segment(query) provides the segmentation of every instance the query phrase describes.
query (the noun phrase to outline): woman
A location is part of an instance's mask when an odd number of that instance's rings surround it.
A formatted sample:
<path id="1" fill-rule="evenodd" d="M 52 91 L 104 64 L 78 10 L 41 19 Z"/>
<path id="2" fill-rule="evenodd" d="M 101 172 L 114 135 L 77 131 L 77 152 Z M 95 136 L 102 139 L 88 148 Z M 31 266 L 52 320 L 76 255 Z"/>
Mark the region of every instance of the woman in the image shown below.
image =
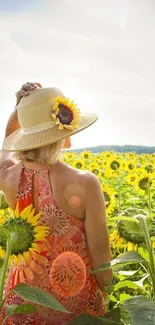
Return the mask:
<path id="1" fill-rule="evenodd" d="M 9 324 L 16 325 L 32 324 L 39 325 L 59 325 L 67 324 L 79 314 L 87 313 L 98 316 L 102 315 L 106 312 L 104 288 L 110 284 L 112 279 L 112 272 L 109 270 L 92 275 L 87 271 L 111 260 L 111 254 L 106 220 L 105 205 L 100 183 L 96 176 L 86 171 L 79 171 L 65 164 L 59 160 L 59 155 L 62 148 L 70 148 L 71 144 L 70 136 L 88 127 L 97 120 L 96 114 L 83 115 L 72 102 L 67 99 L 58 88 L 42 88 L 38 83 L 26 83 L 17 94 L 17 105 L 7 124 L 0 167 L 0 187 L 4 192 L 7 202 L 13 210 L 18 202 L 20 212 L 28 205 L 33 204 L 36 212 L 41 212 L 40 225 L 47 225 L 50 229 L 45 243 L 39 243 L 40 247 L 39 252 L 32 253 L 28 265 L 12 264 L 6 286 L 6 293 L 18 283 L 23 281 L 34 286 L 37 286 L 51 293 L 72 313 L 68 314 L 57 312 L 39 307 L 35 314 L 23 316 L 15 315 L 9 320 Z M 63 294 L 56 288 L 55 283 L 51 281 L 51 270 L 56 260 L 64 252 L 72 252 L 81 257 L 86 268 L 86 277 L 84 285 L 79 288 L 75 280 L 71 284 L 71 293 Z M 23 301 L 13 294 L 9 299 L 9 304 L 19 304 Z M 36 253 L 38 257 L 36 264 L 32 263 Z M 14 158 L 10 158 L 10 152 L 14 152 Z M 66 266 L 63 265 L 62 272 Z"/>

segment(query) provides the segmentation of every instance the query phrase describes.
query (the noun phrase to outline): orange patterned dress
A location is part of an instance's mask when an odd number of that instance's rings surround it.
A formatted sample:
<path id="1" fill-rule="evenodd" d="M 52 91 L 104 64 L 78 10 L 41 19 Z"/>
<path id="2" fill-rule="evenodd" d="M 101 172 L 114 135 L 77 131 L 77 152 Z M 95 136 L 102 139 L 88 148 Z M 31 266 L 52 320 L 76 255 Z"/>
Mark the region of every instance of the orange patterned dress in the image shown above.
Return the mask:
<path id="1" fill-rule="evenodd" d="M 84 313 L 88 313 L 93 315 L 100 316 L 106 314 L 105 300 L 105 296 L 101 291 L 98 286 L 94 276 L 88 273 L 88 270 L 92 269 L 87 247 L 84 225 L 84 221 L 75 217 L 68 215 L 59 207 L 54 199 L 50 182 L 48 169 L 41 170 L 37 172 L 23 167 L 21 172 L 17 196 L 17 201 L 19 204 L 19 210 L 21 211 L 27 206 L 33 203 L 32 198 L 33 176 L 35 173 L 37 187 L 39 208 L 41 212 L 40 225 L 48 225 L 50 229 L 50 232 L 46 241 L 39 243 L 40 247 L 40 252 L 32 252 L 28 263 L 26 264 L 12 265 L 9 274 L 6 286 L 6 294 L 18 284 L 24 282 L 33 286 L 36 286 L 51 293 L 68 310 L 73 313 L 68 314 L 52 310 L 39 306 L 36 312 L 30 315 L 14 315 L 7 320 L 7 325 L 63 325 L 68 324 L 77 316 Z M 52 288 L 50 284 L 50 272 L 51 266 L 56 257 L 62 253 L 68 251 L 77 253 L 82 259 L 86 267 L 86 280 L 83 288 L 77 295 L 70 297 L 60 297 Z M 10 304 L 20 304 L 24 302 L 19 296 L 12 294 L 7 302 Z"/>

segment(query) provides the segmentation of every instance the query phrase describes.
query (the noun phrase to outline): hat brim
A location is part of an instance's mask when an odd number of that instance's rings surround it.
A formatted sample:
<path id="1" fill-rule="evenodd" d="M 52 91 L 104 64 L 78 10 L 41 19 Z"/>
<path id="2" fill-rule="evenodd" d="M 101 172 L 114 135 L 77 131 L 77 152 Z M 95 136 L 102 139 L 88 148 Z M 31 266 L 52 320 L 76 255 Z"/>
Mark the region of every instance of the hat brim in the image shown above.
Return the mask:
<path id="1" fill-rule="evenodd" d="M 67 137 L 75 134 L 85 129 L 94 123 L 98 118 L 97 114 L 92 113 L 90 114 L 82 114 L 81 119 L 79 125 L 79 127 L 73 131 L 67 130 L 68 129 L 59 130 L 58 125 L 52 126 L 51 128 L 38 132 L 30 134 L 24 134 L 21 129 L 18 130 L 14 132 L 6 138 L 5 139 L 3 143 L 2 149 L 6 151 L 21 151 L 30 150 L 42 147 L 56 142 Z"/>

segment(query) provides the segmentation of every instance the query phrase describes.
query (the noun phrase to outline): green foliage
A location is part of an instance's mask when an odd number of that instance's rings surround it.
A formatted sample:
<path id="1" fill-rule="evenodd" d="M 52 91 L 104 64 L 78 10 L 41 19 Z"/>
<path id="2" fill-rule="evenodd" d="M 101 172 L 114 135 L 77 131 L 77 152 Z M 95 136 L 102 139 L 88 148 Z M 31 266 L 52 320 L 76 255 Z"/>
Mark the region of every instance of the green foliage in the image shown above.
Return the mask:
<path id="1" fill-rule="evenodd" d="M 28 285 L 24 283 L 20 283 L 12 290 L 15 294 L 16 293 L 22 298 L 29 301 L 43 306 L 49 308 L 56 310 L 58 310 L 62 312 L 68 313 L 70 312 L 66 310 L 52 295 L 45 291 L 37 287 L 33 287 Z"/>
<path id="2" fill-rule="evenodd" d="M 7 319 L 12 315 L 19 314 L 31 314 L 37 310 L 37 308 L 31 304 L 27 304 L 17 305 L 14 304 L 10 305 L 5 305 L 6 316 L 4 320 L 3 321 L 2 325 L 6 323 Z"/>
<path id="3" fill-rule="evenodd" d="M 151 325 L 155 324 L 155 302 L 143 296 L 135 296 L 128 300 L 124 303 L 124 307 L 131 317 L 132 320 L 134 325 Z"/>
<path id="4" fill-rule="evenodd" d="M 26 314 L 30 314 L 36 311 L 37 309 L 34 305 L 30 304 L 26 304 L 18 305 L 13 304 L 11 305 L 7 305 L 6 304 L 5 309 L 7 313 L 7 317 L 9 314 L 9 316 L 15 314 L 19 314 L 23 313 Z"/>
<path id="5" fill-rule="evenodd" d="M 121 309 L 117 308 L 113 310 L 112 310 L 104 316 L 102 317 L 97 317 L 91 316 L 86 314 L 78 316 L 74 321 L 69 324 L 70 325 L 120 325 L 120 310 Z"/>
<path id="6" fill-rule="evenodd" d="M 135 251 L 130 251 L 128 252 L 127 252 L 118 256 L 118 257 L 110 262 L 106 263 L 103 265 L 95 269 L 90 271 L 91 274 L 94 274 L 101 271 L 104 271 L 110 268 L 114 267 L 119 264 L 127 264 L 141 262 L 147 262 L 140 254 Z"/>

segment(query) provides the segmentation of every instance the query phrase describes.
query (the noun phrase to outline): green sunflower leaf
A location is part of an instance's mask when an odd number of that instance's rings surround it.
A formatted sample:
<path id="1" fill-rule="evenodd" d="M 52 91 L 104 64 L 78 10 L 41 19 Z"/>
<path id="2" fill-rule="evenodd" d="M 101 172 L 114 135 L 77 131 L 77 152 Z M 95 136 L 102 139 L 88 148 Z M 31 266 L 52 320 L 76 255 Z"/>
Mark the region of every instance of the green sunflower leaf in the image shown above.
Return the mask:
<path id="1" fill-rule="evenodd" d="M 109 220 L 112 222 L 113 221 L 121 221 L 119 220 L 126 221 L 130 221 L 138 224 L 139 222 L 140 221 L 135 218 L 126 216 L 119 216 L 117 217 L 113 217 Z"/>
<path id="2" fill-rule="evenodd" d="M 68 325 L 120 325 L 120 309 L 118 308 L 116 308 L 112 310 L 104 316 L 102 317 L 95 317 L 90 315 L 84 314 L 79 316 L 72 322 Z"/>
<path id="3" fill-rule="evenodd" d="M 126 300 L 131 298 L 131 295 L 124 293 L 119 295 L 119 299 L 121 304 L 125 302 Z"/>
<path id="4" fill-rule="evenodd" d="M 135 275 L 139 270 L 125 270 L 127 271 L 122 270 L 124 271 L 119 271 L 119 275 L 122 275 L 128 277 Z"/>
<path id="5" fill-rule="evenodd" d="M 155 302 L 150 299 L 143 296 L 135 296 L 128 300 L 127 299 L 123 305 L 125 309 L 128 313 L 130 316 L 132 320 L 134 325 L 153 325 L 155 320 Z"/>
<path id="6" fill-rule="evenodd" d="M 13 304 L 11 305 L 6 305 L 5 307 L 7 314 L 7 315 L 11 316 L 9 315 L 16 314 L 31 314 L 37 310 L 37 309 L 34 305 L 30 304 L 23 304 L 19 305 Z"/>
<path id="7" fill-rule="evenodd" d="M 19 284 L 11 291 L 17 293 L 20 297 L 26 300 L 34 303 L 54 310 L 58 310 L 65 313 L 71 313 L 65 309 L 59 302 L 59 301 L 54 298 L 51 294 L 37 287 L 33 287 L 28 285 L 24 283 L 20 283 L 22 284 Z"/>
<path id="8" fill-rule="evenodd" d="M 146 276 L 142 279 L 139 281 L 134 281 L 126 280 L 119 282 L 114 286 L 114 290 L 115 292 L 122 288 L 135 289 L 135 290 L 139 289 L 146 293 L 146 291 L 143 286 L 144 279 L 145 280 L 148 276 L 148 275 Z"/>
<path id="9" fill-rule="evenodd" d="M 115 259 L 110 262 L 105 263 L 101 266 L 93 270 L 88 271 L 92 274 L 94 274 L 98 272 L 108 270 L 106 269 L 112 268 L 119 264 L 125 264 L 136 263 L 140 263 L 144 262 L 147 263 L 147 262 L 140 254 L 135 251 L 129 251 L 125 253 L 120 255 Z"/>
<path id="10" fill-rule="evenodd" d="M 7 239 L 10 235 L 10 232 L 4 227 L 1 225 L 0 226 L 0 241 L 4 239 L 4 236 L 6 238 L 7 236 Z"/>

